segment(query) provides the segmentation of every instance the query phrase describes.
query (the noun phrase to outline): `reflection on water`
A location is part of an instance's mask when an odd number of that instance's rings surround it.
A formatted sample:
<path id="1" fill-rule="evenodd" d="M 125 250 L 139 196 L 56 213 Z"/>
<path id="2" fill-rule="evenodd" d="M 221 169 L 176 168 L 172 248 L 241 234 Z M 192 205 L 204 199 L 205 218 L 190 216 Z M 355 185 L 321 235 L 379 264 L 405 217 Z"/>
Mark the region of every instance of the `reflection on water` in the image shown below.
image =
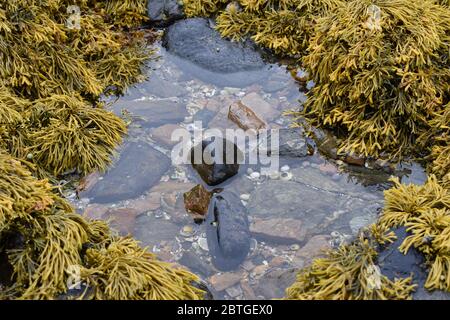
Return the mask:
<path id="1" fill-rule="evenodd" d="M 298 158 L 280 158 L 280 171 L 263 176 L 257 166 L 241 166 L 238 175 L 218 186 L 232 192 L 247 210 L 251 235 L 249 255 L 241 265 L 228 272 L 219 272 L 211 261 L 205 224 L 197 225 L 184 208 L 183 194 L 202 181 L 189 165 L 172 166 L 169 155 L 174 144 L 170 139 L 171 132 L 179 127 L 193 130 L 194 121 L 202 121 L 203 128 L 238 128 L 226 116 L 231 103 L 243 99 L 255 106 L 255 112 L 273 128 L 289 127 L 289 119 L 282 115 L 283 111 L 296 107 L 306 98 L 285 66 L 270 64 L 257 74 L 220 75 L 205 71 L 170 55 L 160 47 L 161 58 L 149 62 L 149 80 L 131 88 L 125 96 L 112 103 L 111 108 L 116 114 L 125 114 L 132 122 L 126 142 L 120 149 L 120 157 L 105 176 L 93 175 L 88 178 L 87 188 L 74 203 L 80 211 L 93 218 L 109 219 L 113 227 L 123 234 L 130 233 L 162 259 L 184 265 L 205 279 L 216 297 L 230 299 L 267 299 L 283 296 L 285 288 L 294 281 L 296 269 L 306 265 L 325 248 L 347 241 L 357 234 L 359 229 L 375 220 L 383 204 L 382 190 L 389 187 L 388 179 L 391 173 L 359 167 L 351 167 L 339 161 L 328 160 L 319 154 Z M 421 167 L 414 165 L 401 172 L 415 184 L 424 180 Z"/>

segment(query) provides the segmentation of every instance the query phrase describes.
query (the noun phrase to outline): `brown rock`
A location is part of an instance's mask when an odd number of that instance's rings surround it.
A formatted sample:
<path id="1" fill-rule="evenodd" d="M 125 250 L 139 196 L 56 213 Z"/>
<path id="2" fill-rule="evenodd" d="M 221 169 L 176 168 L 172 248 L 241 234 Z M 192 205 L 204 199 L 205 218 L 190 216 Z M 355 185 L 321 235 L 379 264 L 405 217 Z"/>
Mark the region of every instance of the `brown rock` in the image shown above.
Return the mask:
<path id="1" fill-rule="evenodd" d="M 304 240 L 305 235 L 305 231 L 301 220 L 289 218 L 285 218 L 263 219 L 255 218 L 250 225 L 250 230 L 254 235 L 255 237 L 259 237 L 264 238 L 269 241 L 280 243 L 287 243 L 300 242 Z"/>
<path id="2" fill-rule="evenodd" d="M 242 291 L 243 291 L 245 301 L 246 300 L 256 300 L 257 298 L 251 286 L 249 285 L 248 280 L 242 280 L 240 283 Z"/>
<path id="3" fill-rule="evenodd" d="M 285 264 L 286 262 L 286 261 L 283 257 L 279 256 L 277 256 L 273 258 L 270 262 L 270 266 L 273 267 L 279 267 Z"/>
<path id="4" fill-rule="evenodd" d="M 86 208 L 84 212 L 83 211 L 83 216 L 95 220 L 101 220 L 103 216 L 108 210 L 109 209 L 106 205 L 96 204 L 89 204 Z"/>
<path id="5" fill-rule="evenodd" d="M 216 274 L 210 277 L 209 281 L 214 289 L 219 292 L 224 290 L 234 285 L 239 282 L 243 276 L 244 275 L 242 271 L 238 271 L 240 272 L 227 272 L 219 274 Z"/>
<path id="6" fill-rule="evenodd" d="M 180 141 L 172 141 L 171 139 L 172 133 L 176 130 L 181 128 L 179 125 L 175 124 L 166 124 L 152 130 L 151 133 L 154 140 L 166 146 L 172 146 L 178 143 Z"/>
<path id="7" fill-rule="evenodd" d="M 161 205 L 161 193 L 157 192 L 150 192 L 142 197 L 134 200 L 130 201 L 128 207 L 133 209 L 137 211 L 139 213 L 143 213 L 148 211 L 152 211 L 158 209 Z"/>
<path id="8" fill-rule="evenodd" d="M 211 193 L 207 190 L 200 184 L 193 188 L 189 191 L 183 194 L 184 202 L 186 210 L 190 213 L 193 213 L 202 217 L 203 217 L 207 214 L 210 201 L 211 197 Z"/>
<path id="9" fill-rule="evenodd" d="M 257 266 L 252 270 L 252 274 L 253 274 L 255 278 L 258 278 L 264 275 L 265 273 L 269 268 L 269 266 L 264 264 L 262 264 Z"/>
<path id="10" fill-rule="evenodd" d="M 326 235 L 316 235 L 309 240 L 306 245 L 301 248 L 295 253 L 295 257 L 302 258 L 309 262 L 323 254 L 324 250 L 331 248 L 330 241 L 330 237 Z"/>
<path id="11" fill-rule="evenodd" d="M 121 208 L 119 209 L 111 209 L 106 212 L 103 216 L 103 220 L 109 220 L 111 227 L 119 231 L 120 234 L 125 236 L 126 235 L 132 234 L 134 230 L 135 220 L 138 214 L 138 211 L 130 208 Z"/>
<path id="12" fill-rule="evenodd" d="M 324 173 L 328 175 L 333 175 L 337 173 L 337 167 L 330 163 L 324 163 L 320 165 L 319 166 L 319 170 Z"/>
<path id="13" fill-rule="evenodd" d="M 263 120 L 260 119 L 254 111 L 243 104 L 243 103 L 239 101 L 234 103 L 229 107 L 228 118 L 235 123 L 242 129 L 246 130 L 251 129 L 256 130 L 265 129 L 266 125 Z"/>
<path id="14" fill-rule="evenodd" d="M 258 94 L 254 92 L 248 94 L 241 99 L 242 104 L 249 108 L 259 115 L 259 117 L 266 121 L 270 121 L 276 118 L 280 115 L 280 112 L 274 108 Z"/>
<path id="15" fill-rule="evenodd" d="M 359 157 L 355 155 L 351 154 L 347 154 L 349 155 L 345 155 L 345 158 L 344 156 L 343 161 L 349 164 L 360 166 L 364 166 L 365 164 L 365 158 L 363 157 Z"/>
<path id="16" fill-rule="evenodd" d="M 83 191 L 87 192 L 88 191 L 95 185 L 101 176 L 102 175 L 98 172 L 94 172 L 80 179 L 78 186 L 76 188 L 76 192 L 77 194 Z"/>

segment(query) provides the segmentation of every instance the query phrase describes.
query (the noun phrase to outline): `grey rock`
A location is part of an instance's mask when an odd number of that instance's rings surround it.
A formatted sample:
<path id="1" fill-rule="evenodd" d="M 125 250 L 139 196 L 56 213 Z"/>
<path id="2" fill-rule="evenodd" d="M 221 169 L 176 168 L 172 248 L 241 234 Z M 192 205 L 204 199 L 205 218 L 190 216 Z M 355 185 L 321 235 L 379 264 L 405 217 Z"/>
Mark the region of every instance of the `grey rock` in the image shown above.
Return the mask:
<path id="1" fill-rule="evenodd" d="M 119 160 L 107 172 L 102 179 L 97 182 L 83 197 L 93 198 L 93 202 L 102 203 L 114 202 L 122 200 L 135 198 L 147 191 L 160 180 L 161 176 L 167 171 L 170 165 L 170 159 L 160 152 L 145 143 L 128 143 L 121 152 Z"/>
<path id="2" fill-rule="evenodd" d="M 216 195 L 212 198 L 206 222 L 208 245 L 214 266 L 220 270 L 228 271 L 237 268 L 246 258 L 250 249 L 250 238 L 249 224 L 246 210 L 241 203 L 239 197 L 232 193 L 228 192 L 223 192 Z"/>
<path id="3" fill-rule="evenodd" d="M 162 219 L 159 219 L 151 215 L 141 215 L 137 217 L 136 221 L 134 235 L 133 233 L 134 238 L 141 242 L 142 246 L 148 246 L 151 251 L 154 245 L 159 245 L 163 241 L 173 241 L 175 237 L 179 231 L 179 226 L 170 221 Z"/>
<path id="4" fill-rule="evenodd" d="M 190 251 L 185 251 L 187 252 L 184 252 L 182 257 L 179 261 L 179 263 L 187 267 L 193 272 L 201 275 L 202 276 L 207 277 L 215 273 L 216 271 L 211 265 L 205 262 L 196 254 Z"/>
<path id="5" fill-rule="evenodd" d="M 164 26 L 176 20 L 183 18 L 184 16 L 183 8 L 179 1 L 175 0 L 149 0 L 147 5 L 148 11 L 148 16 L 152 24 L 160 25 Z"/>
<path id="6" fill-rule="evenodd" d="M 167 29 L 163 38 L 163 45 L 170 53 L 183 60 L 173 59 L 173 61 L 190 73 L 195 74 L 199 79 L 219 85 L 224 85 L 245 86 L 268 76 L 267 72 L 260 73 L 265 65 L 259 53 L 250 44 L 239 42 L 232 42 L 222 37 L 219 33 L 211 27 L 208 19 L 202 18 L 192 18 L 175 22 Z M 192 65 L 186 64 L 185 61 L 190 61 Z"/>
<path id="7" fill-rule="evenodd" d="M 183 96 L 187 94 L 187 90 L 183 87 L 171 81 L 159 78 L 155 75 L 151 75 L 147 81 L 141 86 L 141 90 L 144 90 L 144 93 L 154 95 L 161 98 L 166 98 Z"/>
<path id="8" fill-rule="evenodd" d="M 304 157 L 309 154 L 308 145 L 306 140 L 303 135 L 303 128 L 288 128 L 286 129 L 280 129 L 268 135 L 267 139 L 263 139 L 259 144 L 261 150 L 267 150 L 267 155 L 276 155 L 288 157 Z M 276 141 L 271 142 L 275 138 L 279 139 L 277 144 Z"/>
<path id="9" fill-rule="evenodd" d="M 278 268 L 269 271 L 261 278 L 254 290 L 256 295 L 260 295 L 267 299 L 281 298 L 285 296 L 285 290 L 295 282 L 297 271 L 294 269 L 284 269 Z"/>
<path id="10" fill-rule="evenodd" d="M 183 104 L 166 100 L 160 101 L 124 101 L 120 103 L 116 103 L 114 106 L 114 111 L 116 114 L 120 114 L 122 109 L 125 109 L 131 113 L 135 122 L 145 128 L 154 127 L 170 123 L 178 123 L 184 120 L 185 117 L 188 116 L 188 112 Z"/>

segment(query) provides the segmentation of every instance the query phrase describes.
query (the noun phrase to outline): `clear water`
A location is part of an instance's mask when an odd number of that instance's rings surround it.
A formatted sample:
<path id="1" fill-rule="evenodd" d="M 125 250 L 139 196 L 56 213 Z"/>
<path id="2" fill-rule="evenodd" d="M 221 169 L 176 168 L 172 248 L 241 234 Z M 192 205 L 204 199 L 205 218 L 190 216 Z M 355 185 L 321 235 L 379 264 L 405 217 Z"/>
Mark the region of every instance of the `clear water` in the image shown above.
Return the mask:
<path id="1" fill-rule="evenodd" d="M 247 85 L 246 74 L 228 75 L 214 74 L 172 56 L 158 45 L 159 59 L 149 61 L 149 80 L 132 87 L 123 97 L 109 101 L 111 109 L 118 114 L 125 113 L 132 121 L 126 141 L 119 151 L 119 158 L 105 177 L 95 174 L 88 177 L 88 189 L 81 193 L 79 199 L 69 195 L 79 212 L 94 218 L 107 219 L 118 232 L 124 234 L 130 233 L 152 252 L 156 253 L 160 259 L 185 266 L 206 280 L 216 298 L 235 299 L 266 299 L 282 297 L 286 288 L 294 281 L 296 269 L 306 265 L 326 247 L 335 246 L 354 237 L 360 227 L 367 225 L 375 220 L 383 204 L 382 192 L 388 185 L 389 174 L 360 167 L 353 171 L 343 164 L 339 165 L 319 154 L 297 159 L 281 159 L 281 166 L 287 166 L 287 179 L 271 179 L 267 177 L 251 179 L 246 168 L 242 168 L 239 174 L 226 183 L 225 189 L 243 197 L 253 227 L 251 253 L 240 267 L 229 272 L 221 272 L 213 266 L 208 250 L 204 225 L 197 225 L 183 207 L 183 193 L 202 181 L 188 165 L 172 166 L 170 158 L 169 131 L 178 126 L 192 129 L 192 122 L 201 120 L 204 128 L 236 128 L 235 124 L 227 119 L 227 106 L 249 94 L 258 95 L 271 106 L 270 112 L 261 116 L 274 128 L 288 127 L 291 119 L 282 115 L 283 111 L 298 107 L 305 99 L 305 95 L 284 65 L 268 63 L 266 68 L 258 74 L 258 82 Z M 421 168 L 415 164 L 406 168 L 412 173 L 401 177 L 406 181 L 421 183 L 425 177 Z M 155 136 L 155 130 L 167 134 Z M 94 189 L 101 190 L 101 196 L 95 194 Z"/>

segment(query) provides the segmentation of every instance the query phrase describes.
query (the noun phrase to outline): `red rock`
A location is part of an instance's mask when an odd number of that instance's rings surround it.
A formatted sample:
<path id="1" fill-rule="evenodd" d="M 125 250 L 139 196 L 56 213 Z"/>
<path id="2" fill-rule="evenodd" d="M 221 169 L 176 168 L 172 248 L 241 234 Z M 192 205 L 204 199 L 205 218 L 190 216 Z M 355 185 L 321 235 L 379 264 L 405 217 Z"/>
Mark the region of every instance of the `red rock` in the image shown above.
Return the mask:
<path id="1" fill-rule="evenodd" d="M 224 290 L 238 283 L 242 279 L 244 274 L 241 270 L 237 272 L 227 272 L 219 274 L 212 275 L 209 279 L 209 281 L 215 290 L 219 292 Z"/>
<path id="2" fill-rule="evenodd" d="M 344 157 L 343 161 L 349 164 L 360 166 L 364 166 L 365 164 L 365 159 L 364 157 L 360 157 L 353 155 L 349 154 Z"/>
<path id="3" fill-rule="evenodd" d="M 334 165 L 330 163 L 325 163 L 320 165 L 319 166 L 319 170 L 324 173 L 328 175 L 333 175 L 337 173 L 338 171 L 335 165 Z"/>
<path id="4" fill-rule="evenodd" d="M 186 210 L 190 213 L 193 213 L 202 217 L 207 214 L 210 201 L 211 197 L 211 193 L 205 189 L 202 185 L 199 184 L 193 188 L 189 191 L 183 194 L 184 202 Z"/>
<path id="5" fill-rule="evenodd" d="M 265 122 L 259 118 L 257 114 L 252 110 L 239 101 L 234 103 L 229 107 L 228 118 L 235 123 L 242 129 L 246 130 L 251 129 L 258 130 L 266 128 Z"/>
<path id="6" fill-rule="evenodd" d="M 274 241 L 283 242 L 300 242 L 304 240 L 305 235 L 305 231 L 301 220 L 289 218 L 284 218 L 262 219 L 255 218 L 250 225 L 250 232 L 254 233 L 255 235 L 259 235 L 270 238 Z"/>
<path id="7" fill-rule="evenodd" d="M 134 230 L 135 220 L 138 214 L 137 210 L 129 208 L 122 208 L 118 209 L 110 209 L 101 217 L 105 220 L 109 220 L 111 227 L 119 231 L 120 234 L 124 236 L 127 235 L 132 234 Z"/>

